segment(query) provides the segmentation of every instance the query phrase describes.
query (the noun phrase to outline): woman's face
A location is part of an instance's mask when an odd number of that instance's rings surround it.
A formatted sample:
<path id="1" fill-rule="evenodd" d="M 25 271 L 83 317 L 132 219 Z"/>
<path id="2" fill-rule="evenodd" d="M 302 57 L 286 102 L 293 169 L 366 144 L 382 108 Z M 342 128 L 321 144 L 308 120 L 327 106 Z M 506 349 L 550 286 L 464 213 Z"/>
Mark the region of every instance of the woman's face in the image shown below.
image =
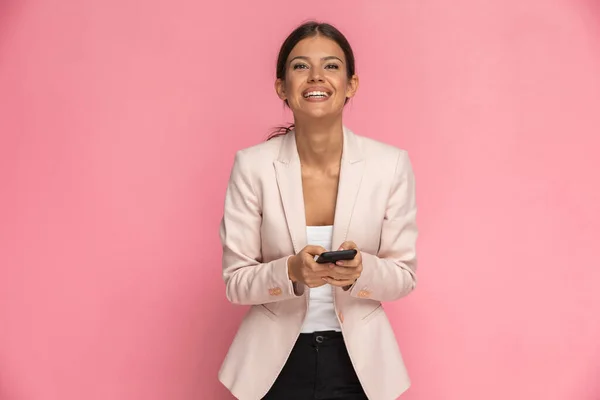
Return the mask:
<path id="1" fill-rule="evenodd" d="M 343 51 L 336 42 L 325 37 L 315 36 L 301 41 L 294 47 L 287 60 L 286 66 L 285 81 L 278 79 L 275 84 L 278 95 L 283 100 L 287 101 L 296 118 L 319 118 L 340 115 L 347 99 L 354 96 L 358 87 L 358 79 L 356 75 L 348 80 L 345 57 Z"/>

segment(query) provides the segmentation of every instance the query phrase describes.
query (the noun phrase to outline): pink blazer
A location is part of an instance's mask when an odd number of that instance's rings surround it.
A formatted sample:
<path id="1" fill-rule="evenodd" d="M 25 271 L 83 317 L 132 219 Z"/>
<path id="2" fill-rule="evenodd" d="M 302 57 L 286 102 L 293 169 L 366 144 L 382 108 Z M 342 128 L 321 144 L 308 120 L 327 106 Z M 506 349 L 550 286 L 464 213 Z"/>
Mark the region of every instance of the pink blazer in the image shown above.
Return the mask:
<path id="1" fill-rule="evenodd" d="M 299 334 L 307 308 L 308 291 L 301 287 L 301 294 L 295 293 L 287 274 L 286 259 L 301 250 L 307 243 L 300 165 L 293 132 L 240 151 L 236 155 L 228 186 L 220 232 L 223 249 L 222 271 L 228 300 L 235 304 L 251 306 L 244 318 L 226 356 L 219 373 L 219 379 L 239 400 L 259 400 L 266 394 L 284 365 Z M 334 287 L 334 301 L 346 345 L 355 370 L 368 397 L 373 400 L 393 400 L 409 388 L 410 381 L 392 329 L 381 303 L 395 300 L 407 295 L 415 288 L 416 252 L 415 247 L 417 236 L 414 176 L 407 152 L 356 134 L 344 127 L 344 139 L 332 244 L 335 249 L 346 240 L 354 241 L 362 253 L 364 272 L 349 291 Z"/>

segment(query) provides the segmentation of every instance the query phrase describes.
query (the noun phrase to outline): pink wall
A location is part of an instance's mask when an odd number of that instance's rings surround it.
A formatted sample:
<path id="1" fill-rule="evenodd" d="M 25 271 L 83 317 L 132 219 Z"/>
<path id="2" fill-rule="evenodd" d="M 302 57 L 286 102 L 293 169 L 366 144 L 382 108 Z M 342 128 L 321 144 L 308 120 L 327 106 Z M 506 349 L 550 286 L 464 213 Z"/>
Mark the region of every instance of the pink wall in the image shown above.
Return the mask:
<path id="1" fill-rule="evenodd" d="M 598 259 L 600 220 L 600 7 L 597 1 L 459 0 L 251 2 L 146 1 L 3 0 L 0 7 L 0 400 L 101 400 L 230 399 L 217 382 L 217 370 L 244 310 L 227 304 L 220 276 L 220 249 L 217 232 L 227 178 L 235 150 L 264 140 L 269 128 L 289 119 L 272 89 L 275 56 L 282 38 L 293 26 L 312 16 L 330 21 L 346 32 L 356 50 L 362 87 L 348 110 L 346 124 L 357 132 L 409 149 L 416 170 L 420 208 L 420 286 L 411 297 L 387 307 L 414 381 L 406 400 L 600 400 L 600 263 Z"/>

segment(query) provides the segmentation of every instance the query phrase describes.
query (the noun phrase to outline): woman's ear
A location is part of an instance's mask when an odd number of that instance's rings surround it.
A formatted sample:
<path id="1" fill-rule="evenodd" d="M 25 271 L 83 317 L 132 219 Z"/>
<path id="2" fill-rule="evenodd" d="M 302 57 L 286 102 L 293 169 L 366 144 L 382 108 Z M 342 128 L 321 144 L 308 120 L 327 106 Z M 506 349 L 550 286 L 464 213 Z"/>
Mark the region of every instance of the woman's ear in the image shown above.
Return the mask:
<path id="1" fill-rule="evenodd" d="M 354 97 L 358 89 L 359 85 L 359 80 L 358 75 L 354 75 L 349 79 L 346 94 L 347 99 Z"/>
<path id="2" fill-rule="evenodd" d="M 285 82 L 281 79 L 277 79 L 275 82 L 275 89 L 277 94 L 280 99 L 285 101 L 287 98 L 286 99 L 285 88 Z"/>

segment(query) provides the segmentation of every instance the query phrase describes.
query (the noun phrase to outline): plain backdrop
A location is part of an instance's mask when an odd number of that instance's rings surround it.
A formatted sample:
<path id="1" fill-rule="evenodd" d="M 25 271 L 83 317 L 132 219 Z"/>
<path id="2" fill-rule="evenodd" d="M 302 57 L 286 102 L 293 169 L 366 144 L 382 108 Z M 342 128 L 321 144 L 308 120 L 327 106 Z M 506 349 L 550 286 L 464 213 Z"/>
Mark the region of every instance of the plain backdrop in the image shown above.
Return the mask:
<path id="1" fill-rule="evenodd" d="M 600 156 L 600 5 L 599 1 L 535 0 L 260 1 L 2 0 L 0 6 L 0 400 L 154 400 L 231 399 L 217 380 L 217 371 L 245 310 L 227 303 L 222 280 L 218 228 L 229 173 L 235 151 L 263 141 L 274 126 L 292 120 L 273 91 L 275 63 L 280 43 L 295 26 L 312 17 L 335 24 L 347 35 L 355 50 L 361 86 L 356 98 L 346 107 L 345 124 L 356 132 L 409 150 L 416 174 L 420 224 L 418 287 L 409 297 L 386 306 L 414 384 L 403 400 L 600 400 L 600 258 Z"/>

